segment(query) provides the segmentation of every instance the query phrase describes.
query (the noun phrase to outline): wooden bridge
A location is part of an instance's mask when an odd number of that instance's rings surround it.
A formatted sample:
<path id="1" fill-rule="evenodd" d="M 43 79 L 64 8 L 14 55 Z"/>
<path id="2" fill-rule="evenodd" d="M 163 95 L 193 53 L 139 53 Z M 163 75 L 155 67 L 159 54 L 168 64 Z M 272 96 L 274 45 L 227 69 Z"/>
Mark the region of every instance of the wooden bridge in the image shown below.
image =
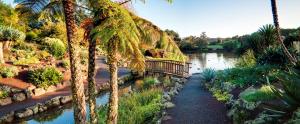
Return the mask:
<path id="1" fill-rule="evenodd" d="M 188 77 L 189 75 L 189 73 L 190 63 L 180 62 L 181 61 L 165 60 L 157 60 L 150 59 L 146 60 L 146 73 L 158 73 L 170 75 L 181 77 Z"/>

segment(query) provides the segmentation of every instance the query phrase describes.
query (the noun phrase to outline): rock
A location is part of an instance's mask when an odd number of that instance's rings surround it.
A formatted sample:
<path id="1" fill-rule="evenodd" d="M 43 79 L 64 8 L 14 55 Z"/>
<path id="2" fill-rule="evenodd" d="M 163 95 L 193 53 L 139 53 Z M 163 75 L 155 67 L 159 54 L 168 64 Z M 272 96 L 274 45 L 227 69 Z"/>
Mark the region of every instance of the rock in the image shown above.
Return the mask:
<path id="1" fill-rule="evenodd" d="M 56 91 L 56 87 L 54 86 L 49 86 L 46 91 L 47 92 L 52 92 Z"/>
<path id="2" fill-rule="evenodd" d="M 0 118 L 0 122 L 1 124 L 4 123 L 11 123 L 13 121 L 14 117 L 14 112 L 11 112 L 5 115 Z"/>
<path id="3" fill-rule="evenodd" d="M 32 90 L 36 89 L 36 86 L 32 85 L 28 87 L 27 86 L 27 90 L 33 91 Z"/>
<path id="4" fill-rule="evenodd" d="M 167 109 L 175 107 L 175 106 L 176 105 L 171 102 L 166 102 L 164 105 L 165 108 Z"/>
<path id="5" fill-rule="evenodd" d="M 171 99 L 170 95 L 166 94 L 164 94 L 163 97 L 165 100 L 170 101 Z"/>
<path id="6" fill-rule="evenodd" d="M 7 105 L 12 103 L 12 101 L 11 97 L 6 97 L 8 98 L 0 99 L 0 106 L 2 106 Z"/>
<path id="7" fill-rule="evenodd" d="M 28 117 L 33 115 L 33 111 L 30 109 L 26 108 L 25 110 L 15 113 L 15 117 L 19 118 L 23 118 Z"/>
<path id="8" fill-rule="evenodd" d="M 24 91 L 27 98 L 31 98 L 33 95 L 32 90 L 27 89 Z"/>
<path id="9" fill-rule="evenodd" d="M 39 104 L 35 105 L 31 107 L 27 108 L 30 109 L 33 111 L 33 114 L 37 114 L 39 111 L 39 105 L 37 105 Z"/>
<path id="10" fill-rule="evenodd" d="M 39 108 L 38 107 L 39 112 L 43 112 L 47 110 L 48 109 L 46 105 L 40 104 L 38 104 Z"/>
<path id="11" fill-rule="evenodd" d="M 34 95 L 37 96 L 44 94 L 46 91 L 42 88 L 37 88 L 33 90 Z"/>
<path id="12" fill-rule="evenodd" d="M 55 107 L 60 105 L 60 98 L 62 97 L 59 96 L 57 97 L 55 97 L 45 103 L 45 104 L 47 107 L 48 108 Z"/>
<path id="13" fill-rule="evenodd" d="M 60 102 L 63 104 L 65 104 L 72 101 L 72 96 L 70 95 L 68 96 L 63 96 L 60 98 Z"/>
<path id="14" fill-rule="evenodd" d="M 22 101 L 26 99 L 26 97 L 24 93 L 17 93 L 13 95 L 12 100 L 17 102 Z"/>
<path id="15" fill-rule="evenodd" d="M 22 91 L 22 90 L 14 88 L 11 88 L 11 91 L 14 95 L 14 93 L 18 93 Z"/>
<path id="16" fill-rule="evenodd" d="M 162 119 L 163 121 L 170 120 L 173 118 L 170 116 L 164 116 Z"/>

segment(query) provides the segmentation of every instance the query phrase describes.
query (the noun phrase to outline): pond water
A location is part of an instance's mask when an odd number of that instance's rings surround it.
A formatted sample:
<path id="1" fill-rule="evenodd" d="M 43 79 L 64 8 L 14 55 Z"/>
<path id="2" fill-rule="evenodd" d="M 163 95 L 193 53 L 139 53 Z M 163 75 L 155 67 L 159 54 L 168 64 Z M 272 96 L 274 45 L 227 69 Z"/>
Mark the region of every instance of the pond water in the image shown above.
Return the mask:
<path id="1" fill-rule="evenodd" d="M 213 68 L 217 70 L 233 67 L 236 60 L 237 60 L 237 56 L 231 53 L 195 53 L 191 54 L 186 54 L 188 55 L 190 60 L 188 61 L 191 63 L 190 74 L 199 73 L 205 68 Z M 73 109 L 71 103 L 60 108 L 57 108 L 30 118 L 30 119 L 27 120 L 22 123 L 33 124 L 72 124 L 74 123 L 73 114 Z M 126 86 L 120 88 L 119 93 L 121 95 L 129 92 L 133 89 L 137 87 L 139 87 L 139 83 L 137 80 L 136 82 Z M 96 101 L 98 106 L 103 105 L 107 103 L 109 98 L 109 93 L 102 93 L 97 97 Z"/>
<path id="2" fill-rule="evenodd" d="M 200 73 L 206 68 L 212 68 L 216 70 L 222 70 L 224 69 L 233 67 L 236 61 L 238 56 L 232 53 L 195 53 L 191 54 L 186 54 L 188 55 L 190 60 L 188 61 L 191 63 L 190 74 L 199 73 Z"/>

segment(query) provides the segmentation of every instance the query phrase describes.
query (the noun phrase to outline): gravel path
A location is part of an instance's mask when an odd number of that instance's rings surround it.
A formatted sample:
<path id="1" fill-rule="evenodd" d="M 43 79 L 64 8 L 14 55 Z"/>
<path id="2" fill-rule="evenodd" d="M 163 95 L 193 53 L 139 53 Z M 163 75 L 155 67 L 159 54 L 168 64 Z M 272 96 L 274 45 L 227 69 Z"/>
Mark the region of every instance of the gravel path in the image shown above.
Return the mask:
<path id="1" fill-rule="evenodd" d="M 180 93 L 176 96 L 173 98 L 172 102 L 176 105 L 174 108 L 167 110 L 168 115 L 162 123 L 165 124 L 229 124 L 231 123 L 227 117 L 226 114 L 226 110 L 225 105 L 217 101 L 209 92 L 205 90 L 200 87 L 200 75 L 194 75 L 189 78 L 187 83 Z"/>

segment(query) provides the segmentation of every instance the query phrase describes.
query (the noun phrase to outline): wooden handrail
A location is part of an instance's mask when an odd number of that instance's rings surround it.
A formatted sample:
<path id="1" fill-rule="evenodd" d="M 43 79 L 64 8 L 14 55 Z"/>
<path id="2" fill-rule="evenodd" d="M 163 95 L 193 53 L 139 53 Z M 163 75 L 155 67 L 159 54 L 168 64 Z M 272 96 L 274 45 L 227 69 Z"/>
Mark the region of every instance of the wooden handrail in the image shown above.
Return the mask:
<path id="1" fill-rule="evenodd" d="M 146 61 L 146 72 L 157 73 L 162 73 L 172 75 L 183 77 L 187 77 L 189 74 L 189 68 L 190 63 L 180 62 L 181 61 L 165 60 L 157 60 L 149 59 L 147 60 Z"/>

